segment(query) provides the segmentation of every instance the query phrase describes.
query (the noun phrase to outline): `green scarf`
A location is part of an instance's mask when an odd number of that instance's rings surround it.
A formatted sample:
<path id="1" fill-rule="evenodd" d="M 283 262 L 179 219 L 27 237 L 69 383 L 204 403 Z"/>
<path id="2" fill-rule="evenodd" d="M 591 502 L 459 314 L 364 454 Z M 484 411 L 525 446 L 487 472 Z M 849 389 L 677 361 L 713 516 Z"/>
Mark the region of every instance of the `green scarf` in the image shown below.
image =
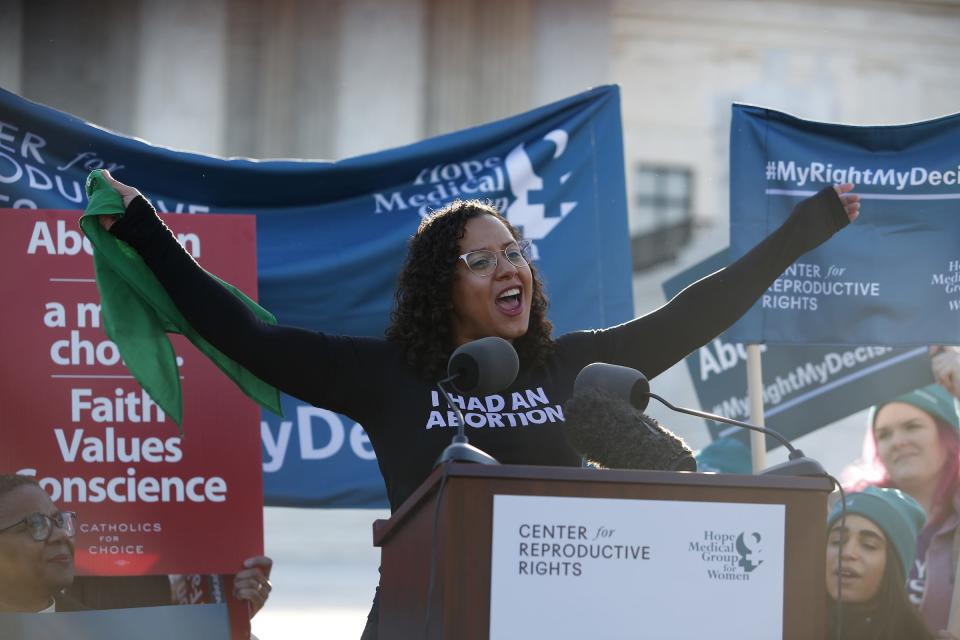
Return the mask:
<path id="1" fill-rule="evenodd" d="M 121 197 L 103 178 L 99 169 L 90 173 L 86 181 L 88 204 L 79 225 L 94 247 L 94 271 L 101 298 L 101 314 L 106 335 L 115 342 L 126 366 L 158 406 L 182 428 L 182 393 L 175 353 L 165 333 L 170 332 L 184 335 L 244 391 L 250 398 L 278 415 L 282 415 L 278 391 L 223 354 L 198 334 L 177 309 L 157 279 L 134 249 L 105 230 L 96 219 L 101 215 L 123 216 L 125 210 Z M 209 274 L 240 299 L 261 321 L 276 325 L 275 317 L 231 285 Z"/>

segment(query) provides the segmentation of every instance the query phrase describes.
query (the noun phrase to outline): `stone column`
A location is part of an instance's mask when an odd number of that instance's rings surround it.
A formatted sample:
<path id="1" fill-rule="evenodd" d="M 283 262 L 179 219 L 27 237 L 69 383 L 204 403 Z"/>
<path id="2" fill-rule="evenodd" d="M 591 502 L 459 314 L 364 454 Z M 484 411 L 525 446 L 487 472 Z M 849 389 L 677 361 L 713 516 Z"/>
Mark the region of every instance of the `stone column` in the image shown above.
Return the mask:
<path id="1" fill-rule="evenodd" d="M 223 124 L 225 102 L 226 36 L 226 0 L 166 0 L 162 2 L 143 1 L 140 7 L 139 67 L 135 91 L 135 132 L 148 140 L 162 141 L 165 146 L 211 154 L 223 154 Z M 104 66 L 114 67 L 116 62 L 104 61 Z"/>
<path id="2" fill-rule="evenodd" d="M 0 21 L 0 87 L 14 93 L 21 93 L 21 80 L 23 20 L 23 13 L 22 0 L 4 0 L 2 9 L 3 17 Z"/>
<path id="3" fill-rule="evenodd" d="M 423 0 L 354 0 L 343 4 L 341 19 L 341 40 L 338 58 L 336 157 L 341 158 L 412 143 L 425 136 L 423 112 L 427 99 L 426 53 L 427 49 L 426 10 Z"/>
<path id="4" fill-rule="evenodd" d="M 531 75 L 531 96 L 535 105 L 539 106 L 583 91 L 591 87 L 611 82 L 612 32 L 612 14 L 610 0 L 594 0 L 588 3 L 577 0 L 539 0 L 536 5 L 533 42 L 533 67 Z"/>
<path id="5" fill-rule="evenodd" d="M 234 0 L 230 5 L 228 32 L 226 131 L 227 154 L 263 158 L 330 158 L 333 154 L 337 115 L 336 106 L 338 49 L 341 38 L 339 31 L 340 2 L 336 0 L 317 2 L 306 0 Z"/>
<path id="6" fill-rule="evenodd" d="M 22 25 L 20 93 L 27 98 L 67 112 L 101 126 L 129 135 L 135 131 L 130 101 L 138 68 L 137 41 L 139 29 L 139 3 L 120 0 L 104 0 L 96 5 L 96 11 L 92 11 L 89 5 L 69 0 L 52 0 L 45 2 L 22 2 Z"/>
<path id="7" fill-rule="evenodd" d="M 533 0 L 429 0 L 428 5 L 429 49 L 427 63 L 428 81 L 425 130 L 430 135 L 444 133 L 511 115 L 530 107 L 531 41 L 534 19 Z"/>

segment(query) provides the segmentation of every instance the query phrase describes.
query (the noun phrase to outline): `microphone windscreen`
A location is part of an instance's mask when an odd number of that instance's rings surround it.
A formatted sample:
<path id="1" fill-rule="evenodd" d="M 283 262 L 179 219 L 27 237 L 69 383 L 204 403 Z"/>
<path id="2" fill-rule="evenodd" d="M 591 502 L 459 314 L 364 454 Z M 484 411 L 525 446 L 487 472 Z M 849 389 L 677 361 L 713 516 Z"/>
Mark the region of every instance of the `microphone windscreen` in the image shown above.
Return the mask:
<path id="1" fill-rule="evenodd" d="M 466 343 L 455 350 L 448 362 L 448 375 L 454 378 L 451 383 L 460 393 L 481 396 L 499 392 L 513 384 L 519 371 L 519 357 L 513 346 L 504 339 L 497 337 L 487 337 Z"/>
<path id="2" fill-rule="evenodd" d="M 564 432 L 570 445 L 586 459 L 607 468 L 684 471 L 696 471 L 696 464 L 690 449 L 682 439 L 663 427 L 654 419 L 643 414 L 619 397 L 603 389 L 586 387 L 573 395 L 564 405 Z"/>
<path id="3" fill-rule="evenodd" d="M 644 375 L 636 369 L 605 363 L 597 362 L 588 365 L 581 370 L 574 381 L 574 395 L 580 394 L 588 389 L 598 389 L 606 392 L 637 408 L 641 412 L 646 408 L 649 402 L 649 383 Z"/>

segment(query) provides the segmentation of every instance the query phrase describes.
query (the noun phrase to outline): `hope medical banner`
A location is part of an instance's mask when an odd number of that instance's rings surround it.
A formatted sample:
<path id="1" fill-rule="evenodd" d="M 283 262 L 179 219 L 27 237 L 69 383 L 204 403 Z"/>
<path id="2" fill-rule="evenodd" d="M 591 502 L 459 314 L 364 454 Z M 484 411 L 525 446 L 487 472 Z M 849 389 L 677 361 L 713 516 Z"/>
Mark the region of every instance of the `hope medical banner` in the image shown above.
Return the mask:
<path id="1" fill-rule="evenodd" d="M 630 319 L 633 311 L 618 88 L 606 85 L 514 117 L 399 148 L 335 162 L 261 161 L 226 159 L 170 150 L 113 133 L 0 90 L 0 208 L 83 209 L 83 183 L 90 169 L 107 168 L 120 180 L 137 187 L 162 211 L 189 213 L 223 212 L 256 214 L 259 302 L 283 323 L 334 334 L 382 336 L 389 320 L 394 288 L 410 237 L 425 214 L 458 197 L 492 200 L 533 244 L 534 255 L 551 299 L 550 316 L 556 332 L 610 326 Z M 284 418 L 263 411 L 260 424 L 266 502 L 274 505 L 376 507 L 387 505 L 382 480 L 362 426 L 343 416 L 282 397 Z"/>
<path id="2" fill-rule="evenodd" d="M 847 346 L 761 345 L 765 425 L 791 440 L 871 406 L 933 382 L 927 347 L 897 348 L 882 346 Z M 724 417 L 750 422 L 750 414 L 747 390 L 746 345 L 734 341 L 725 332 L 685 358 L 701 408 Z M 727 265 L 727 250 L 723 249 L 662 283 L 665 298 L 669 299 L 690 284 Z M 738 427 L 707 421 L 712 438 L 736 436 L 746 440 L 749 432 Z M 766 438 L 767 448 L 779 446 L 777 440 Z"/>
<path id="3" fill-rule="evenodd" d="M 118 575 L 189 573 L 237 573 L 244 559 L 262 553 L 263 528 L 258 407 L 186 339 L 172 335 L 184 393 L 183 438 L 176 423 L 153 402 L 125 367 L 115 344 L 104 334 L 90 243 L 78 229 L 79 211 L 0 210 L 0 297 L 8 306 L 0 341 L 0 358 L 4 372 L 0 393 L 0 473 L 18 473 L 35 477 L 60 509 L 78 512 L 79 522 L 75 543 L 77 569 L 79 574 Z M 256 296 L 254 219 L 250 216 L 166 216 L 165 220 L 191 254 L 251 296 Z"/>
<path id="4" fill-rule="evenodd" d="M 852 182 L 863 200 L 859 219 L 818 248 L 801 257 L 776 280 L 745 317 L 728 332 L 734 341 L 753 343 L 913 346 L 960 343 L 960 114 L 914 124 L 891 126 L 851 126 L 805 121 L 777 111 L 734 104 L 731 131 L 730 259 L 737 259 L 782 223 L 799 200 L 835 183 Z"/>

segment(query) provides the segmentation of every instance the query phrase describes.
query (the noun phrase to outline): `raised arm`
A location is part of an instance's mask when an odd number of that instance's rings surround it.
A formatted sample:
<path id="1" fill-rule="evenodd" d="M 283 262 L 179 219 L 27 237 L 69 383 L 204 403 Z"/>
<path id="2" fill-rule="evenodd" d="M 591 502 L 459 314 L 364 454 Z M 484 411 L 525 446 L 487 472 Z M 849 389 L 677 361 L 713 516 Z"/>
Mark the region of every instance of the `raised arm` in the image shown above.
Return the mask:
<path id="1" fill-rule="evenodd" d="M 599 332 L 603 351 L 607 361 L 640 369 L 649 377 L 656 376 L 725 330 L 743 315 L 783 271 L 800 256 L 821 244 L 859 215 L 859 197 L 849 193 L 854 185 L 844 184 L 823 190 L 799 203 L 783 225 L 734 263 L 690 285 L 659 309 L 622 325 Z"/>
<path id="2" fill-rule="evenodd" d="M 350 366 L 360 366 L 342 354 L 354 354 L 350 338 L 333 337 L 297 328 L 269 325 L 261 321 L 239 300 L 202 269 L 180 245 L 149 203 L 136 189 L 120 183 L 104 172 L 105 179 L 122 197 L 127 212 L 121 217 L 100 216 L 101 224 L 117 237 L 131 245 L 141 256 L 185 318 L 208 342 L 259 377 L 282 391 L 308 402 L 344 412 L 350 397 L 340 393 L 341 382 L 349 376 Z"/>

